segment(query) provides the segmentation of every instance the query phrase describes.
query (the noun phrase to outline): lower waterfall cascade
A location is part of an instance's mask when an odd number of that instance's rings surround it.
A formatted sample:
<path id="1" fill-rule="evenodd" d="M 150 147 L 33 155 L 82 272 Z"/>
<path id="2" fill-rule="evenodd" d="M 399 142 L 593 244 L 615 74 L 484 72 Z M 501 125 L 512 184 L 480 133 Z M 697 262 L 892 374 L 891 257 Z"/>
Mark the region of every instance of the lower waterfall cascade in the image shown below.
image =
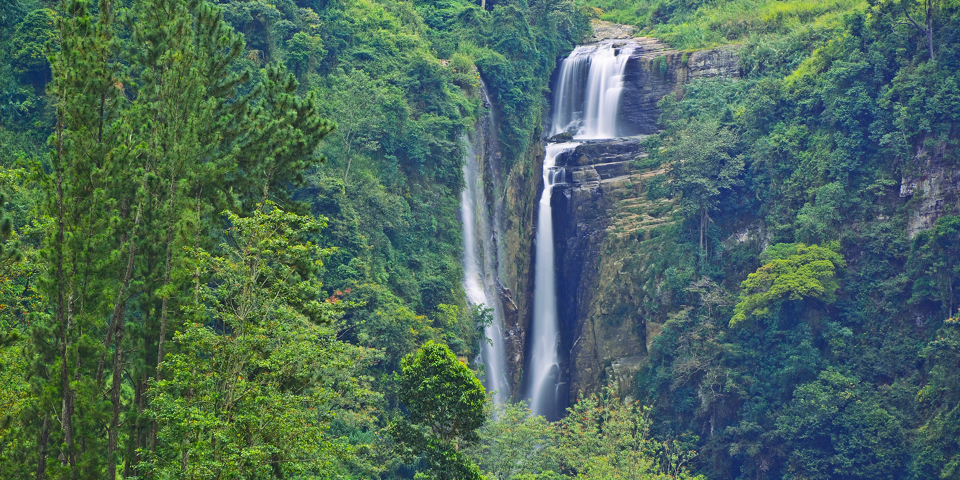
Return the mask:
<path id="1" fill-rule="evenodd" d="M 563 169 L 554 167 L 557 155 L 578 147 L 577 143 L 547 144 L 543 168 L 543 189 L 539 203 L 536 239 L 536 249 L 531 351 L 529 373 L 530 406 L 534 414 L 541 415 L 552 421 L 558 419 L 561 413 L 560 408 L 559 389 L 562 381 L 558 348 L 560 337 L 557 305 L 553 228 L 551 202 L 553 186 L 563 179 Z"/>

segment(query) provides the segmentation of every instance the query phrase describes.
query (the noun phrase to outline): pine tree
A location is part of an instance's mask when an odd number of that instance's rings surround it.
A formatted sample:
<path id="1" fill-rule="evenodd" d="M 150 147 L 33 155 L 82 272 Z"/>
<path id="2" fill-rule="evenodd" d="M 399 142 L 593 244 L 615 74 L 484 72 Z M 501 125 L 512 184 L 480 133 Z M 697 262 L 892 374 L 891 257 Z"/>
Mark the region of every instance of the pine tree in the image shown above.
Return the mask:
<path id="1" fill-rule="evenodd" d="M 203 0 L 135 0 L 128 10 L 115 1 L 63 0 L 58 21 L 62 49 L 52 60 L 53 79 L 50 90 L 58 112 L 49 169 L 40 175 L 46 196 L 43 211 L 54 223 L 42 251 L 47 268 L 41 288 L 49 304 L 48 315 L 37 321 L 31 336 L 35 402 L 24 410 L 20 458 L 33 457 L 31 478 L 115 478 L 120 463 L 125 477 L 135 474 L 142 452 L 156 450 L 156 425 L 145 418 L 148 387 L 165 376 L 157 367 L 163 361 L 171 332 L 183 321 L 181 298 L 193 299 L 191 270 L 185 247 L 218 245 L 207 236 L 224 208 L 242 212 L 269 198 L 283 199 L 282 190 L 271 186 L 296 184 L 330 125 L 316 114 L 315 99 L 296 97 L 296 80 L 279 67 L 269 67 L 258 79 L 235 65 L 244 48 L 243 39 L 224 23 L 219 8 Z M 24 478 L 24 467 L 0 467 L 0 476 Z M 244 82 L 255 82 L 249 94 L 238 94 Z M 125 387 L 133 392 L 132 399 L 123 394 Z"/>

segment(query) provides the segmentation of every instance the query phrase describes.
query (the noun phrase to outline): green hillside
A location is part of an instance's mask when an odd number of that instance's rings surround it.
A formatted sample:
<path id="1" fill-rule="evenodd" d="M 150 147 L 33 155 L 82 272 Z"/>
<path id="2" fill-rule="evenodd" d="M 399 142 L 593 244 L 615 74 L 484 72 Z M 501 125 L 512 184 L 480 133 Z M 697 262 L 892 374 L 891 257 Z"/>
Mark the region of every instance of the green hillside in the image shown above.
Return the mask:
<path id="1" fill-rule="evenodd" d="M 643 310 L 654 321 L 665 321 L 646 368 L 637 375 L 637 398 L 653 407 L 654 430 L 664 438 L 698 435 L 698 470 L 710 478 L 858 479 L 955 478 L 960 457 L 957 353 L 960 264 L 958 209 L 956 139 L 958 84 L 957 33 L 960 11 L 950 2 L 728 2 L 597 2 L 604 19 L 637 25 L 641 34 L 655 36 L 681 50 L 733 45 L 740 56 L 741 78 L 697 80 L 662 101 L 661 134 L 649 140 L 652 166 L 666 165 L 669 191 L 657 193 L 675 201 L 674 223 L 648 235 L 650 239 L 633 248 L 657 262 L 656 278 L 648 284 Z"/>
<path id="2" fill-rule="evenodd" d="M 600 17 L 605 20 L 636 26 L 639 34 L 657 37 L 680 49 L 698 49 L 730 44 L 742 44 L 750 42 L 767 41 L 786 36 L 808 36 L 841 28 L 845 15 L 854 12 L 866 12 L 870 7 L 869 2 L 843 1 L 743 1 L 683 2 L 678 1 L 638 2 L 626 0 L 615 0 L 608 2 L 587 2 L 590 6 L 601 9 Z"/>
<path id="3" fill-rule="evenodd" d="M 430 339 L 448 344 L 460 358 L 474 358 L 480 340 L 461 288 L 459 201 L 464 135 L 486 111 L 479 94 L 481 73 L 498 101 L 507 168 L 529 152 L 540 117 L 547 80 L 558 55 L 571 48 L 588 29 L 587 20 L 571 3 L 490 2 L 486 11 L 470 2 L 171 0 L 75 1 L 18 0 L 0 5 L 0 176 L 10 225 L 0 265 L 1 401 L 5 420 L 0 425 L 0 478 L 120 478 L 268 478 L 409 478 L 426 463 L 401 457 L 384 429 L 399 416 L 396 378 L 402 358 Z M 261 392 L 243 403 L 221 395 L 227 387 Z"/>
<path id="4" fill-rule="evenodd" d="M 960 478 L 960 178 L 956 131 L 960 116 L 960 4 L 940 1 L 728 1 L 376 0 L 4 0 L 0 6 L 0 478 L 381 479 L 952 479 Z M 489 314 L 464 300 L 460 207 L 466 136 L 492 111 L 503 185 L 487 187 L 505 211 L 504 263 L 516 277 L 529 273 L 542 131 L 556 62 L 587 37 L 594 17 L 636 26 L 636 34 L 662 39 L 685 64 L 695 50 L 722 48 L 737 52 L 740 78 L 695 79 L 661 101 L 660 133 L 646 139 L 633 167 L 648 171 L 642 183 L 623 187 L 644 197 L 630 208 L 656 208 L 658 221 L 636 232 L 627 221 L 603 252 L 627 267 L 638 290 L 630 309 L 605 318 L 655 334 L 628 391 L 612 383 L 596 392 L 577 392 L 565 417 L 551 424 L 521 403 L 495 406 L 476 377 L 486 368 L 477 360 Z M 529 311 L 525 279 L 512 296 Z"/>

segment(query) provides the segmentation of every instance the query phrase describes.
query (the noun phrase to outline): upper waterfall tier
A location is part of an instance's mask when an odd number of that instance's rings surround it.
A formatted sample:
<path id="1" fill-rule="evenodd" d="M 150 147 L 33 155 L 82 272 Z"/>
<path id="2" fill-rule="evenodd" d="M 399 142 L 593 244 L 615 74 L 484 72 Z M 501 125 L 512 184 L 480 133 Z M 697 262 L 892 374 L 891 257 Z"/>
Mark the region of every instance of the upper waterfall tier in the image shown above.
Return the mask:
<path id="1" fill-rule="evenodd" d="M 554 95 L 552 124 L 550 136 L 566 132 L 572 133 L 576 139 L 594 139 L 613 138 L 620 135 L 618 116 L 620 100 L 624 85 L 624 72 L 629 58 L 634 48 L 634 43 L 610 40 L 595 44 L 579 46 L 562 62 Z"/>

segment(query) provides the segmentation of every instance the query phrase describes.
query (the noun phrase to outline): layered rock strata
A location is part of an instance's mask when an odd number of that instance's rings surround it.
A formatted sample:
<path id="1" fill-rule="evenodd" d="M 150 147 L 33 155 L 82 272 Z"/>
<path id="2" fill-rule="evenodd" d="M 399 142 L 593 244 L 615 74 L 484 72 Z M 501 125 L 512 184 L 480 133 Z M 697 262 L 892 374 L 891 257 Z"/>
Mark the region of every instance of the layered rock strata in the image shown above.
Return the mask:
<path id="1" fill-rule="evenodd" d="M 636 284 L 632 262 L 625 262 L 620 242 L 638 245 L 637 233 L 668 222 L 673 210 L 672 201 L 647 199 L 644 184 L 652 178 L 663 173 L 662 169 L 641 168 L 637 165 L 646 157 L 640 145 L 643 136 L 603 141 L 589 142 L 558 158 L 558 165 L 564 165 L 564 183 L 555 188 L 553 205 L 557 259 L 560 321 L 563 336 L 561 348 L 567 358 L 565 371 L 571 395 L 594 391 L 607 379 L 617 380 L 628 392 L 633 375 L 646 357 L 650 328 L 658 329 L 639 314 L 640 285 Z"/>
<path id="2" fill-rule="evenodd" d="M 660 113 L 657 105 L 662 98 L 668 94 L 676 92 L 686 83 L 694 79 L 716 77 L 739 78 L 739 60 L 733 48 L 706 50 L 686 53 L 672 50 L 655 39 L 645 38 L 632 39 L 637 45 L 632 53 L 625 72 L 625 89 L 622 95 L 619 115 L 622 135 L 651 134 L 656 133 Z"/>
<path id="3" fill-rule="evenodd" d="M 954 163 L 946 159 L 947 149 L 946 144 L 940 144 L 930 149 L 921 146 L 913 162 L 916 167 L 903 174 L 900 190 L 900 197 L 912 199 L 907 227 L 908 236 L 912 239 L 921 231 L 933 227 L 937 219 L 945 213 L 960 208 L 960 169 Z"/>
<path id="4" fill-rule="evenodd" d="M 634 43 L 624 74 L 624 86 L 618 114 L 619 131 L 623 138 L 585 142 L 574 150 L 558 158 L 558 164 L 565 167 L 564 183 L 555 187 L 552 204 L 558 275 L 559 314 L 564 377 L 572 400 L 581 393 L 595 392 L 610 380 L 619 382 L 624 392 L 629 392 L 633 378 L 646 359 L 650 342 L 660 331 L 659 319 L 644 317 L 642 306 L 650 287 L 642 284 L 657 275 L 645 261 L 655 247 L 650 238 L 657 228 L 671 222 L 675 208 L 672 201 L 648 198 L 647 185 L 665 170 L 654 167 L 642 167 L 645 155 L 641 146 L 643 136 L 656 133 L 660 113 L 657 104 L 667 94 L 681 92 L 684 84 L 694 79 L 714 77 L 738 78 L 739 60 L 734 49 L 719 49 L 685 53 L 672 50 L 653 38 L 623 38 L 624 43 Z M 610 32 L 622 37 L 624 32 L 615 28 L 605 28 Z"/>

